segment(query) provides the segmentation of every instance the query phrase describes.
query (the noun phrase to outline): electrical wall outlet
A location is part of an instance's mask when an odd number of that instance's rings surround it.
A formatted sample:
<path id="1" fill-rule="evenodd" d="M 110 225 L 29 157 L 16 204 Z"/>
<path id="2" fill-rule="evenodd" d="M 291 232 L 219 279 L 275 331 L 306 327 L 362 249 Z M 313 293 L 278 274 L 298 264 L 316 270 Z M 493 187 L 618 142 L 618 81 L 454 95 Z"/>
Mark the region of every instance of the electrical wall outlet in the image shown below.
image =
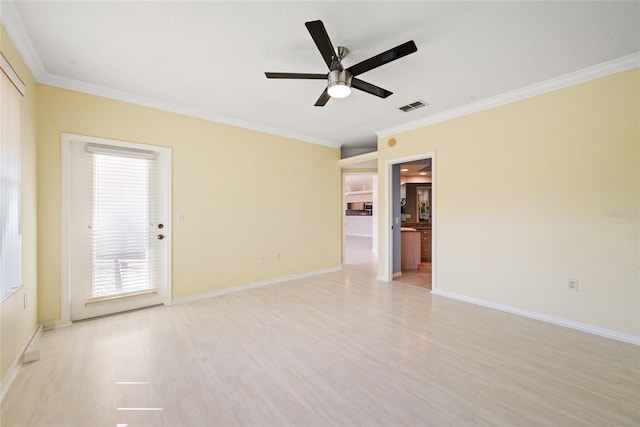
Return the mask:
<path id="1" fill-rule="evenodd" d="M 578 281 L 577 279 L 569 278 L 567 282 L 567 286 L 569 291 L 578 292 Z"/>

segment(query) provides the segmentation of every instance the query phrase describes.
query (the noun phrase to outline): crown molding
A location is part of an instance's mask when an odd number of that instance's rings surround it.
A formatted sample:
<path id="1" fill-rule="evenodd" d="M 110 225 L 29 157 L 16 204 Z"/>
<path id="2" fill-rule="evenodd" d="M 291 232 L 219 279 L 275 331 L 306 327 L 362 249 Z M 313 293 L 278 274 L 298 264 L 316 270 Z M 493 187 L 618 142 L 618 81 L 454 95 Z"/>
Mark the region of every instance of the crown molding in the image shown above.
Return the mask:
<path id="1" fill-rule="evenodd" d="M 39 82 L 46 72 L 42 62 L 31 42 L 20 17 L 12 2 L 0 1 L 0 21 L 11 38 L 13 43 L 36 80 Z"/>
<path id="2" fill-rule="evenodd" d="M 640 67 L 640 51 L 632 54 L 560 76 L 518 89 L 484 99 L 400 125 L 376 131 L 378 138 L 383 138 L 457 118 L 543 94 L 589 81 L 634 68 Z"/>
<path id="3" fill-rule="evenodd" d="M 19 14 L 11 2 L 0 1 L 0 21 L 4 27 L 37 82 L 66 89 L 188 116 L 275 135 L 333 148 L 341 147 L 339 143 L 264 125 L 185 106 L 92 84 L 48 73 L 29 38 Z M 378 138 L 382 138 L 460 117 L 560 89 L 640 66 L 640 51 L 623 57 L 522 88 L 468 104 L 449 110 L 396 126 L 376 131 Z"/>
<path id="4" fill-rule="evenodd" d="M 284 129 L 276 128 L 227 116 L 168 102 L 154 98 L 137 95 L 56 75 L 47 72 L 28 35 L 19 14 L 12 3 L 1 1 L 0 6 L 0 21 L 11 38 L 18 51 L 37 82 L 43 84 L 115 100 L 148 107 L 224 124 L 284 137 L 333 148 L 339 148 L 341 144 Z"/>
<path id="5" fill-rule="evenodd" d="M 101 97 L 143 106 L 205 120 L 284 137 L 337 149 L 341 145 L 334 142 L 297 133 L 284 129 L 275 128 L 264 125 L 214 113 L 205 110 L 192 108 L 182 105 L 168 102 L 154 98 L 134 94 L 84 82 L 52 74 L 46 73 L 39 83 Z"/>

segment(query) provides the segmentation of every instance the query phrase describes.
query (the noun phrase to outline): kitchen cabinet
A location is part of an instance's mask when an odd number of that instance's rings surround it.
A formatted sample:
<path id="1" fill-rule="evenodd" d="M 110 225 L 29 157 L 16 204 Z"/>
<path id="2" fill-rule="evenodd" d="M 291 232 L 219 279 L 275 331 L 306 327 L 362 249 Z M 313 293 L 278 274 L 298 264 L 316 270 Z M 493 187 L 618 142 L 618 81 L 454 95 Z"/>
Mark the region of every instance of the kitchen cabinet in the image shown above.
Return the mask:
<path id="1" fill-rule="evenodd" d="M 432 258 L 432 229 L 424 229 L 420 231 L 420 234 L 421 262 L 431 262 Z"/>
<path id="2" fill-rule="evenodd" d="M 420 253 L 421 243 L 420 236 L 421 238 L 421 232 L 414 230 L 403 230 L 401 233 L 401 270 L 417 270 L 421 257 Z"/>

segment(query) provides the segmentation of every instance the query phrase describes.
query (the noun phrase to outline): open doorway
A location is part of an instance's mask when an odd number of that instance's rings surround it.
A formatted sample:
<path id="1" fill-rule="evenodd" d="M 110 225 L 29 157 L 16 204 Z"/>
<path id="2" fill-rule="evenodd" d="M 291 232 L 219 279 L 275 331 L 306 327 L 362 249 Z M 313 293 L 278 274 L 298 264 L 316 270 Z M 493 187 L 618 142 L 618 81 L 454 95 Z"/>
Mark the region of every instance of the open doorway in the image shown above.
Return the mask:
<path id="1" fill-rule="evenodd" d="M 344 202 L 343 221 L 344 247 L 343 261 L 345 265 L 375 266 L 377 262 L 378 229 L 377 222 L 378 214 L 377 191 L 377 174 L 370 172 L 351 172 L 343 174 Z"/>
<path id="2" fill-rule="evenodd" d="M 434 210 L 435 206 L 433 174 L 433 154 L 429 154 L 394 160 L 388 162 L 389 185 L 388 189 L 389 199 L 389 217 L 391 221 L 390 234 L 388 239 L 389 249 L 389 279 L 398 282 L 431 290 L 433 285 Z"/>

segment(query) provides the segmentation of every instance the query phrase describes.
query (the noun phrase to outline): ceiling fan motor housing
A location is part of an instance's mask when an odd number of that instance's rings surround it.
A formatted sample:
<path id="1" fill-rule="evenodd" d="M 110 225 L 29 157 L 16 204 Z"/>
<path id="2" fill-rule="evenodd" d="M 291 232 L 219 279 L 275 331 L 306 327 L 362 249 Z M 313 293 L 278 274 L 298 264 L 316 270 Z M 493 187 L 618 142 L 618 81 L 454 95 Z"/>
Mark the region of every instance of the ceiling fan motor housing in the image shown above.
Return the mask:
<path id="1" fill-rule="evenodd" d="M 352 77 L 350 72 L 346 70 L 334 70 L 329 72 L 328 77 L 328 91 L 331 96 L 337 98 L 342 98 L 348 96 L 350 92 Z"/>

